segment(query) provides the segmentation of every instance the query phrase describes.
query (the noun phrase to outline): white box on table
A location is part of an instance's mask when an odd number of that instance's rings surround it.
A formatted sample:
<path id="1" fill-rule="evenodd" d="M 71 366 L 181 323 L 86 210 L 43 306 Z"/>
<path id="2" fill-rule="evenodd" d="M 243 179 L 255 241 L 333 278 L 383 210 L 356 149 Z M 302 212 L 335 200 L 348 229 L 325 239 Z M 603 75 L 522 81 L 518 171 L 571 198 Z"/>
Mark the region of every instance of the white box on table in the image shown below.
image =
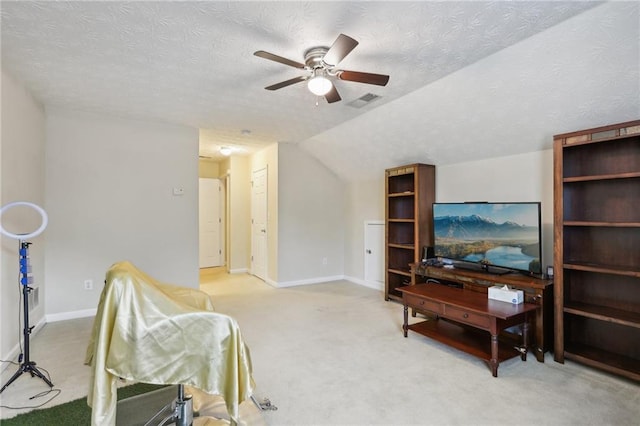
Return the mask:
<path id="1" fill-rule="evenodd" d="M 490 299 L 502 301 L 507 302 L 514 304 L 520 304 L 524 302 L 523 295 L 523 291 L 521 290 L 510 289 L 506 286 L 501 286 L 497 285 L 488 288 L 488 298 Z"/>

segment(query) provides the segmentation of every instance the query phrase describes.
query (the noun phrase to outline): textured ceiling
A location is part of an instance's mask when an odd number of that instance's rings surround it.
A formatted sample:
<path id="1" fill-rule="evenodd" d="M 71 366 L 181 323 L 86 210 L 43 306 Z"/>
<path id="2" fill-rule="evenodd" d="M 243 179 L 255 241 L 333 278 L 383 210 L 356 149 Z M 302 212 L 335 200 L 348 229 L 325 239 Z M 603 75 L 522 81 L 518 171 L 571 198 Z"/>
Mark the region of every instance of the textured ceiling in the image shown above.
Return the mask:
<path id="1" fill-rule="evenodd" d="M 524 72 L 501 54 L 526 44 L 528 39 L 570 18 L 601 8 L 599 2 L 554 1 L 494 2 L 213 2 L 64 2 L 2 1 L 2 68 L 24 83 L 43 104 L 198 127 L 201 131 L 201 155 L 214 156 L 219 146 L 233 146 L 238 153 L 249 152 L 275 142 L 299 143 L 345 180 L 371 178 L 370 166 L 390 166 L 392 161 L 428 161 L 438 164 L 474 159 L 478 126 L 460 126 L 460 101 L 471 102 L 470 93 L 490 99 L 520 99 L 523 85 L 546 95 L 550 90 L 537 85 L 538 78 L 557 78 L 558 70 Z M 341 32 L 361 42 L 340 64 L 340 68 L 391 75 L 387 87 L 342 81 L 335 83 L 343 100 L 333 104 L 315 98 L 302 83 L 271 92 L 263 87 L 301 75 L 302 71 L 253 56 L 255 50 L 265 50 L 303 63 L 303 52 L 311 46 L 330 45 Z M 479 112 L 493 108 L 485 102 L 474 106 L 473 120 L 494 119 L 485 130 L 489 141 L 497 119 L 511 129 L 512 115 L 529 112 L 503 110 L 486 116 Z M 477 79 L 484 71 L 482 64 L 495 60 L 504 69 L 492 69 L 493 84 Z M 417 136 L 427 116 L 432 122 L 428 135 L 440 141 L 434 145 Z M 359 109 L 348 104 L 369 92 L 381 97 Z M 540 148 L 511 142 L 505 153 L 529 152 Z M 629 34 L 629 54 L 638 56 L 637 32 Z M 634 13 L 637 26 L 638 2 L 627 2 L 622 14 Z M 455 132 L 457 146 L 447 142 L 446 132 Z M 528 53 L 522 60 L 534 65 L 538 59 Z M 556 54 L 554 40 L 546 40 L 550 54 Z M 532 45 L 535 55 L 546 55 L 536 43 Z M 467 69 L 477 70 L 461 79 Z"/>

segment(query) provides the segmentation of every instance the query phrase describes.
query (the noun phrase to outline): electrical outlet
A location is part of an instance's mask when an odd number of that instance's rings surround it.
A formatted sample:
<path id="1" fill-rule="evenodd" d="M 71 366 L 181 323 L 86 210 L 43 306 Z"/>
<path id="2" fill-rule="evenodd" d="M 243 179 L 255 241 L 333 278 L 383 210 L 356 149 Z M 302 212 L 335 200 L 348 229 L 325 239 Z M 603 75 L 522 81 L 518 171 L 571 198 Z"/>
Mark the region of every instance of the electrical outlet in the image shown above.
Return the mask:
<path id="1" fill-rule="evenodd" d="M 84 289 L 87 290 L 93 290 L 93 281 L 91 280 L 85 280 L 84 283 Z"/>
<path id="2" fill-rule="evenodd" d="M 325 256 L 322 260 L 322 264 L 325 265 L 329 264 L 328 263 L 328 260 Z"/>

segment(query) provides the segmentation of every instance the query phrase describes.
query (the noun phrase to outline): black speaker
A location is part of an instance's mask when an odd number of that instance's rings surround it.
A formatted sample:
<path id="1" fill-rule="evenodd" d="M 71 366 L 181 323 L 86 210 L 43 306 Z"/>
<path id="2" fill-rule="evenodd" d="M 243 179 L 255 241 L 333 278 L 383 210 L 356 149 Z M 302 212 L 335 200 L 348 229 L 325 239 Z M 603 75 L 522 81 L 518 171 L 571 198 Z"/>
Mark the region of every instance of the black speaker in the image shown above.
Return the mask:
<path id="1" fill-rule="evenodd" d="M 432 246 L 423 246 L 422 256 L 422 260 L 423 262 L 427 260 L 435 257 L 434 247 Z"/>

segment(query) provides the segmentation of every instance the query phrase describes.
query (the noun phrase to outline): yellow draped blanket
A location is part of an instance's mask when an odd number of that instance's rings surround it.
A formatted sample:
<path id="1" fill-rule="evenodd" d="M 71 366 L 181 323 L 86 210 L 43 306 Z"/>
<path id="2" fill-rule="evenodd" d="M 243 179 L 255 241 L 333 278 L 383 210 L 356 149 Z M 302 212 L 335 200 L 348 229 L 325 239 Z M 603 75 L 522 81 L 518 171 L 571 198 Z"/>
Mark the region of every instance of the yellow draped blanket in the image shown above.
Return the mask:
<path id="1" fill-rule="evenodd" d="M 117 399 L 116 385 L 119 378 L 153 384 L 182 384 L 191 386 L 213 395 L 220 395 L 224 398 L 228 413 L 232 420 L 237 421 L 239 404 L 250 397 L 254 386 L 249 350 L 244 343 L 237 322 L 231 317 L 215 312 L 210 296 L 197 290 L 161 283 L 139 270 L 129 262 L 121 262 L 113 265 L 107 272 L 105 286 L 101 296 L 85 361 L 92 369 L 87 401 L 92 410 L 92 425 L 114 425 Z"/>

